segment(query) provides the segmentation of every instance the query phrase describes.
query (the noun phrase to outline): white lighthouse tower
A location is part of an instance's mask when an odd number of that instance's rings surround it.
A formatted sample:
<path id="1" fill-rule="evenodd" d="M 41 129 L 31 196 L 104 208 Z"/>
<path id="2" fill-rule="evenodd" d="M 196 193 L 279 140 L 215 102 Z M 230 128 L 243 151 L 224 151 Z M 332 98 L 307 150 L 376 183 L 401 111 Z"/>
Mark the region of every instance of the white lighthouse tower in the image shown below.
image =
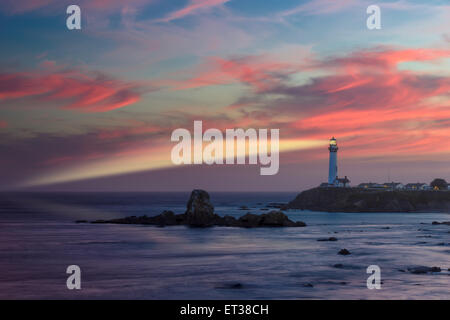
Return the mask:
<path id="1" fill-rule="evenodd" d="M 336 139 L 333 137 L 334 138 L 330 139 L 329 146 L 330 155 L 329 160 L 329 169 L 328 184 L 331 185 L 336 185 L 337 181 L 337 177 L 338 173 L 337 168 L 337 154 L 338 148 Z"/>

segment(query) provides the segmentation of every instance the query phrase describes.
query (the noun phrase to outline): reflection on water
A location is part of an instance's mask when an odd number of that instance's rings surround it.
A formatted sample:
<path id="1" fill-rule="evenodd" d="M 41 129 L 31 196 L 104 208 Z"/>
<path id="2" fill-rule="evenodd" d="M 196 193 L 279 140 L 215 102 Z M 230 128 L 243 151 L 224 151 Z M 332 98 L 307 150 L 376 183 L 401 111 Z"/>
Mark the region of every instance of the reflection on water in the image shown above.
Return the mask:
<path id="1" fill-rule="evenodd" d="M 312 298 L 339 299 L 450 299 L 450 227 L 444 225 L 432 226 L 431 221 L 449 221 L 450 216 L 446 214 L 325 213 L 289 211 L 290 219 L 304 221 L 309 225 L 305 228 L 248 229 L 218 227 L 207 229 L 192 229 L 180 226 L 161 228 L 149 226 L 78 224 L 74 220 L 111 218 L 129 215 L 157 214 L 167 208 L 182 213 L 188 197 L 187 193 L 107 193 L 103 194 L 0 194 L 0 298 L 37 298 L 204 299 L 308 299 Z M 294 194 L 211 194 L 218 213 L 238 216 L 247 212 L 238 209 L 244 204 L 253 213 L 263 213 L 262 208 L 269 202 L 285 202 L 293 198 Z M 82 272 L 82 291 L 69 291 L 66 287 L 66 267 L 73 264 L 80 265 Z M 382 274 L 382 290 L 368 290 L 366 268 L 370 265 L 380 265 Z M 438 266 L 443 270 L 439 273 L 416 275 L 406 271 L 409 266 Z M 339 239 L 335 242 L 321 242 L 316 239 L 333 236 Z M 336 253 L 345 247 L 353 254 L 342 257 Z"/>

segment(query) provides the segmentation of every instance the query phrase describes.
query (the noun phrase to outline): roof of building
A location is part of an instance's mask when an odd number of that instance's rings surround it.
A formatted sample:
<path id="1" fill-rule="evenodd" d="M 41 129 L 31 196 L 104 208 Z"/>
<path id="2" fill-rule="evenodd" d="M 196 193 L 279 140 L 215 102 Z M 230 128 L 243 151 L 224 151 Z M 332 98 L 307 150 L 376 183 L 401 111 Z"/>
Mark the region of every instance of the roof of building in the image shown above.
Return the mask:
<path id="1" fill-rule="evenodd" d="M 384 183 L 384 185 L 391 186 L 396 186 L 403 185 L 402 183 L 398 182 L 392 182 L 388 183 Z"/>
<path id="2" fill-rule="evenodd" d="M 409 183 L 405 185 L 407 186 L 406 187 L 414 186 L 418 186 L 429 185 L 425 183 Z"/>

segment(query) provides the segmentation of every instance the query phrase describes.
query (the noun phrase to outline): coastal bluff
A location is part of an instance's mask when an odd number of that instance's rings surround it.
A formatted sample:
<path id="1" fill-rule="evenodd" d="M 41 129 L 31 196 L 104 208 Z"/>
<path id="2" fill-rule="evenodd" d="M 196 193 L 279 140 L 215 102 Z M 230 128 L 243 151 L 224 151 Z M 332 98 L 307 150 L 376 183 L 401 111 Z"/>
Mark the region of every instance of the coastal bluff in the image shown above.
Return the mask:
<path id="1" fill-rule="evenodd" d="M 210 201 L 209 194 L 203 190 L 193 190 L 188 201 L 186 211 L 182 214 L 176 214 L 171 211 L 166 211 L 156 216 L 132 216 L 123 218 L 108 220 L 100 220 L 92 221 L 92 223 L 129 224 L 156 225 L 161 227 L 168 226 L 184 225 L 192 227 L 197 227 L 202 228 L 215 226 L 236 227 L 252 228 L 261 227 L 305 227 L 306 223 L 299 221 L 295 222 L 289 219 L 283 212 L 274 210 L 264 214 L 254 214 L 248 213 L 242 216 L 237 219 L 232 216 L 226 215 L 222 217 L 218 215 L 214 212 L 214 207 Z"/>
<path id="2" fill-rule="evenodd" d="M 297 197 L 281 208 L 283 209 L 296 209 L 316 211 L 335 212 L 446 212 L 450 213 L 450 191 L 425 191 L 387 190 L 374 190 L 359 188 L 322 188 L 318 187 L 301 192 Z"/>

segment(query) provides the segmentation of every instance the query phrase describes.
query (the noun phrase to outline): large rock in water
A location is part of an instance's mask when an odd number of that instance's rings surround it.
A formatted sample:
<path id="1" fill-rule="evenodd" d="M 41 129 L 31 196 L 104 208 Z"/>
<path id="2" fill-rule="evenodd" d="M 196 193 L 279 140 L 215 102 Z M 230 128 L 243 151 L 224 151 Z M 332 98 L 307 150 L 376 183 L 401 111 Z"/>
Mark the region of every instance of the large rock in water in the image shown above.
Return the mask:
<path id="1" fill-rule="evenodd" d="M 137 224 L 165 226 L 180 225 L 187 225 L 193 227 L 208 227 L 215 226 L 238 227 L 254 228 L 255 227 L 303 227 L 307 225 L 300 221 L 296 222 L 292 221 L 281 211 L 272 211 L 266 214 L 257 215 L 248 213 L 238 219 L 227 215 L 222 217 L 214 213 L 214 208 L 210 201 L 209 194 L 203 190 L 193 190 L 187 204 L 187 211 L 183 214 L 175 214 L 171 211 L 165 211 L 159 215 L 151 217 L 143 216 L 139 217 L 133 216 L 124 218 L 109 220 L 99 220 L 91 222 L 93 223 Z"/>
<path id="2" fill-rule="evenodd" d="M 197 189 L 192 191 L 189 200 L 187 204 L 187 209 L 185 213 L 186 222 L 189 226 L 205 227 L 214 225 L 218 217 L 218 216 L 214 214 L 214 208 L 210 201 L 209 195 L 206 191 Z"/>

